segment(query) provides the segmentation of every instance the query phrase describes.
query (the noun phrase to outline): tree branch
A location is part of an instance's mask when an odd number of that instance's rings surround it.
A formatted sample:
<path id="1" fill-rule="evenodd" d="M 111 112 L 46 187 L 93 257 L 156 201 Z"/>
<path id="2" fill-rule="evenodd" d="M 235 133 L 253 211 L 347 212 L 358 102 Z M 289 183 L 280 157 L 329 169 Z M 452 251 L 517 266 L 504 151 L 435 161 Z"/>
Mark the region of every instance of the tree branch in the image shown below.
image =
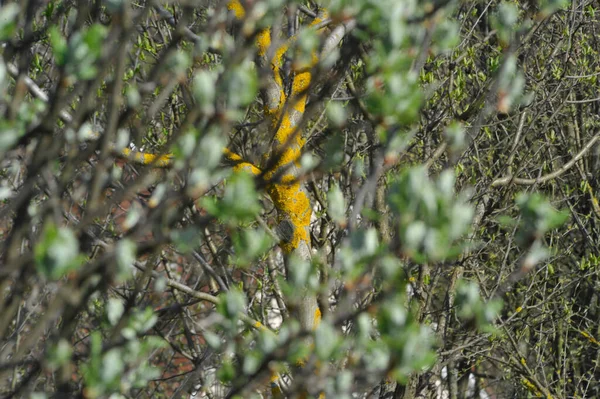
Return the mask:
<path id="1" fill-rule="evenodd" d="M 519 178 L 512 175 L 500 178 L 493 181 L 491 185 L 492 187 L 496 187 L 508 185 L 512 183 L 519 185 L 532 185 L 546 182 L 558 177 L 568 170 L 588 152 L 600 137 L 600 131 L 594 135 L 594 136 L 581 150 L 578 154 L 573 157 L 570 161 L 554 172 L 535 178 Z"/>

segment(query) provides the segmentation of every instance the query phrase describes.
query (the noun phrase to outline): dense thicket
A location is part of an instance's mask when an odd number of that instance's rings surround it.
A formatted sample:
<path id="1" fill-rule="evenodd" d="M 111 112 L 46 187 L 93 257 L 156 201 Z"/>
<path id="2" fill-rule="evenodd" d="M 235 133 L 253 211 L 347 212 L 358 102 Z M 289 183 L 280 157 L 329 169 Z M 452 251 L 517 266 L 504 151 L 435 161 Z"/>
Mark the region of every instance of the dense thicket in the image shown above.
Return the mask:
<path id="1" fill-rule="evenodd" d="M 0 397 L 220 397 L 545 398 L 598 397 L 600 335 L 599 170 L 599 38 L 596 1 L 409 0 L 233 1 L 26 0 L 0 2 Z"/>

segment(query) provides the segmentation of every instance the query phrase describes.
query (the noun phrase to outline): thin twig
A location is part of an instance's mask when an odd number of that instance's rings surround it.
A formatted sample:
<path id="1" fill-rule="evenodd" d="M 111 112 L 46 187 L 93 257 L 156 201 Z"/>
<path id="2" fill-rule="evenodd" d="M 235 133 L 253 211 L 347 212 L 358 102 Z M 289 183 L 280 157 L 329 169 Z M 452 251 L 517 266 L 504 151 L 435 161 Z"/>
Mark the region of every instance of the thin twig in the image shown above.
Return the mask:
<path id="1" fill-rule="evenodd" d="M 24 75 L 23 80 L 26 86 L 33 95 L 47 104 L 49 102 L 49 98 L 47 94 L 28 76 Z M 7 68 L 10 75 L 17 79 L 20 75 L 17 67 L 13 63 L 8 63 Z M 59 113 L 59 117 L 66 123 L 70 123 L 72 121 L 72 117 L 67 111 L 61 110 Z"/>
<path id="2" fill-rule="evenodd" d="M 581 151 L 568 162 L 556 171 L 536 178 L 520 178 L 512 176 L 512 175 L 500 178 L 492 182 L 491 186 L 493 187 L 504 186 L 512 183 L 520 185 L 530 185 L 544 183 L 558 177 L 568 170 L 589 151 L 600 137 L 600 131 L 583 147 Z"/>
<path id="3" fill-rule="evenodd" d="M 172 288 L 180 291 L 194 298 L 209 302 L 215 305 L 220 305 L 220 300 L 218 297 L 202 292 L 197 291 L 189 287 L 170 278 L 166 278 L 159 273 L 153 270 L 152 274 L 154 278 L 161 278 L 165 279 L 168 286 Z M 238 315 L 241 321 L 261 331 L 274 332 L 260 322 L 240 312 Z M 134 266 L 141 271 L 145 271 L 145 267 L 135 261 Z"/>

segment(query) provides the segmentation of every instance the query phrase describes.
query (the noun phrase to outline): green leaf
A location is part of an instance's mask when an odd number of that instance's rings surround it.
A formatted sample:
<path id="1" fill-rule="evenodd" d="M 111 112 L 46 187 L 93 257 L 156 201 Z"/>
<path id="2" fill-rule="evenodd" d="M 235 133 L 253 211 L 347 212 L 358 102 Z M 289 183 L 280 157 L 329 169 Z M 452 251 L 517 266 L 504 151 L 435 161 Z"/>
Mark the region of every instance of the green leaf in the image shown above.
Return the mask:
<path id="1" fill-rule="evenodd" d="M 251 61 L 247 59 L 244 62 L 234 68 L 226 77 L 228 95 L 227 95 L 229 107 L 234 109 L 240 107 L 245 107 L 255 100 L 259 87 L 256 69 Z"/>
<path id="2" fill-rule="evenodd" d="M 341 127 L 346 123 L 347 119 L 346 111 L 344 107 L 341 103 L 332 101 L 327 104 L 326 111 L 327 116 L 329 121 L 333 126 L 337 127 Z"/>
<path id="3" fill-rule="evenodd" d="M 222 340 L 220 336 L 216 334 L 209 331 L 204 331 L 203 334 L 204 338 L 209 346 L 213 349 L 218 350 L 221 348 L 222 344 Z"/>
<path id="4" fill-rule="evenodd" d="M 559 211 L 552 207 L 548 201 L 543 196 L 538 193 L 521 193 L 517 196 L 516 203 L 521 213 L 522 218 L 517 235 L 517 239 L 521 245 L 526 245 L 541 237 L 548 232 L 561 226 L 569 217 L 569 213 L 565 211 Z"/>
<path id="5" fill-rule="evenodd" d="M 446 52 L 454 49 L 459 44 L 460 40 L 459 34 L 460 30 L 457 22 L 447 18 L 435 25 L 432 41 L 434 44 L 434 51 L 438 52 Z"/>
<path id="6" fill-rule="evenodd" d="M 327 140 L 324 146 L 325 155 L 324 160 L 324 168 L 329 169 L 338 169 L 342 164 L 344 160 L 345 154 L 343 150 L 344 148 L 344 138 L 338 133 L 333 133 Z"/>
<path id="7" fill-rule="evenodd" d="M 85 80 L 90 80 L 96 77 L 98 71 L 96 63 L 101 54 L 106 36 L 107 32 L 107 28 L 100 24 L 96 23 L 80 31 L 76 31 L 70 38 L 68 44 L 56 27 L 52 27 L 49 31 L 49 36 L 56 61 L 58 65 L 64 65 L 67 74 Z"/>
<path id="8" fill-rule="evenodd" d="M 391 208 L 398 216 L 399 235 L 403 252 L 415 262 L 437 261 L 454 258 L 460 254 L 464 248 L 461 239 L 469 230 L 472 222 L 473 214 L 473 208 L 468 203 L 466 194 L 456 195 L 454 190 L 455 176 L 452 170 L 444 170 L 434 182 L 430 179 L 426 170 L 420 167 L 406 170 L 391 184 L 388 194 L 388 202 Z"/>
<path id="9" fill-rule="evenodd" d="M 134 264 L 136 260 L 137 250 L 137 245 L 132 240 L 128 239 L 123 239 L 118 242 L 116 246 L 115 253 L 117 265 L 117 281 L 124 282 L 132 276 L 133 272 Z"/>
<path id="10" fill-rule="evenodd" d="M 131 327 L 139 334 L 144 333 L 150 329 L 155 325 L 158 320 L 158 317 L 152 308 L 147 307 L 142 311 L 138 311 L 133 314 L 131 318 Z"/>
<path id="11" fill-rule="evenodd" d="M 400 47 L 404 42 L 407 37 L 408 39 L 409 33 L 408 28 L 406 23 L 403 19 L 404 9 L 403 5 L 397 4 L 391 11 L 389 14 L 390 21 L 389 22 L 389 34 L 392 45 L 396 47 Z"/>
<path id="12" fill-rule="evenodd" d="M 11 38 L 16 30 L 17 23 L 17 19 L 20 9 L 17 3 L 10 3 L 0 8 L 0 42 Z"/>
<path id="13" fill-rule="evenodd" d="M 236 288 L 233 288 L 221 295 L 222 299 L 217 308 L 221 314 L 229 319 L 233 320 L 237 320 L 239 313 L 245 312 L 246 306 L 246 298 L 244 294 Z"/>
<path id="14" fill-rule="evenodd" d="M 194 161 L 194 166 L 202 167 L 211 170 L 217 167 L 222 158 L 223 148 L 225 147 L 227 139 L 219 130 L 213 130 L 203 136 L 200 141 L 200 150 L 197 157 Z"/>
<path id="15" fill-rule="evenodd" d="M 413 327 L 407 331 L 407 335 L 403 350 L 402 366 L 401 368 L 402 372 L 409 371 L 405 374 L 407 375 L 414 370 L 419 370 L 431 366 L 435 360 L 436 356 L 431 350 L 433 339 L 430 329 L 422 325 L 413 325 Z"/>
<path id="16" fill-rule="evenodd" d="M 344 195 L 337 184 L 333 184 L 327 195 L 328 205 L 328 213 L 334 222 L 343 227 L 346 225 L 346 207 Z"/>
<path id="17" fill-rule="evenodd" d="M 100 374 L 101 381 L 105 384 L 110 386 L 117 383 L 120 378 L 125 366 L 123 359 L 123 355 L 119 349 L 112 349 L 107 352 L 103 357 L 102 362 L 102 366 Z"/>
<path id="18" fill-rule="evenodd" d="M 42 233 L 39 240 L 34 249 L 35 259 L 37 269 L 40 274 L 47 278 L 56 280 L 62 277 L 69 272 L 77 269 L 82 263 L 84 259 L 79 253 L 79 243 L 74 233 L 69 228 L 59 228 L 51 222 L 49 222 Z"/>
<path id="19" fill-rule="evenodd" d="M 376 372 L 385 370 L 388 368 L 391 357 L 390 349 L 384 342 L 380 341 L 376 342 L 373 342 L 369 345 L 365 354 L 364 358 L 367 370 Z"/>
<path id="20" fill-rule="evenodd" d="M 51 26 L 48 31 L 48 35 L 51 46 L 56 63 L 58 66 L 62 66 L 65 64 L 67 55 L 67 42 L 59 30 L 56 26 Z"/>
<path id="21" fill-rule="evenodd" d="M 175 230 L 171 231 L 171 239 L 176 246 L 178 250 L 184 254 L 188 254 L 192 252 L 199 244 L 200 230 L 196 227 L 192 226 L 179 230 Z"/>
<path id="22" fill-rule="evenodd" d="M 568 0 L 539 0 L 539 6 L 541 15 L 540 16 L 541 18 L 545 18 L 555 12 L 566 7 L 570 4 Z"/>
<path id="23" fill-rule="evenodd" d="M 104 0 L 104 3 L 106 6 L 107 11 L 112 14 L 116 14 L 116 13 L 120 12 L 125 4 L 125 0 Z"/>
<path id="24" fill-rule="evenodd" d="M 466 143 L 466 139 L 465 130 L 463 124 L 456 122 L 451 122 L 446 128 L 444 132 L 445 137 L 448 142 L 451 151 L 455 153 L 459 153 L 465 147 Z"/>
<path id="25" fill-rule="evenodd" d="M 254 350 L 248 353 L 244 356 L 242 369 L 244 374 L 250 375 L 256 372 L 261 364 L 262 360 L 263 360 L 264 356 L 260 351 Z"/>
<path id="26" fill-rule="evenodd" d="M 396 124 L 407 125 L 416 121 L 420 112 L 423 96 L 422 91 L 418 84 L 418 75 L 409 72 L 401 73 L 392 71 L 370 77 L 367 81 L 367 95 L 365 101 L 366 106 L 372 114 L 381 116 L 387 125 L 392 125 Z"/>
<path id="27" fill-rule="evenodd" d="M 292 364 L 297 364 L 301 362 L 305 362 L 310 355 L 312 350 L 310 346 L 305 344 L 307 343 L 302 340 L 294 340 L 290 346 L 290 348 L 287 353 L 287 360 Z"/>
<path id="28" fill-rule="evenodd" d="M 248 173 L 241 172 L 234 173 L 227 183 L 225 187 L 223 198 L 220 201 L 215 198 L 203 198 L 202 204 L 207 211 L 222 220 L 233 224 L 247 222 L 254 220 L 261 208 L 255 188 L 254 178 Z"/>
<path id="29" fill-rule="evenodd" d="M 550 253 L 546 247 L 538 240 L 536 240 L 528 251 L 527 255 L 523 261 L 523 265 L 529 269 L 548 258 L 550 255 Z"/>
<path id="30" fill-rule="evenodd" d="M 148 202 L 148 206 L 151 208 L 156 208 L 162 201 L 163 200 L 168 188 L 166 184 L 164 183 L 158 183 L 152 193 L 152 195 Z"/>
<path id="31" fill-rule="evenodd" d="M 495 330 L 493 323 L 498 316 L 503 307 L 503 303 L 501 299 L 494 299 L 484 302 L 480 296 L 479 287 L 474 283 L 461 280 L 458 283 L 456 298 L 457 313 L 460 318 L 465 321 L 474 321 L 476 326 L 480 331 L 491 332 Z"/>
<path id="32" fill-rule="evenodd" d="M 3 153 L 13 147 L 13 146 L 18 140 L 21 135 L 22 130 L 11 121 L 0 119 L 0 153 Z"/>
<path id="33" fill-rule="evenodd" d="M 64 339 L 60 339 L 56 345 L 50 347 L 48 353 L 47 359 L 49 368 L 55 370 L 62 366 L 67 364 L 71 361 L 71 357 L 73 353 L 73 349 L 70 343 Z"/>
<path id="34" fill-rule="evenodd" d="M 217 372 L 217 376 L 220 382 L 225 383 L 232 381 L 235 377 L 236 373 L 235 374 L 235 369 L 231 361 L 226 359 L 221 364 L 221 366 Z"/>
<path id="35" fill-rule="evenodd" d="M 379 244 L 377 232 L 374 228 L 370 228 L 366 230 L 359 230 L 354 233 L 350 236 L 350 243 L 352 248 L 358 256 L 365 257 L 374 255 L 378 248 Z"/>
<path id="36" fill-rule="evenodd" d="M 492 27 L 497 30 L 497 35 L 503 45 L 507 45 L 510 41 L 514 33 L 518 28 L 517 21 L 518 23 L 519 10 L 515 4 L 507 2 L 503 2 L 499 5 L 497 13 L 492 16 L 491 21 Z"/>
<path id="37" fill-rule="evenodd" d="M 109 298 L 106 306 L 106 310 L 107 318 L 109 322 L 114 327 L 118 322 L 123 314 L 125 309 L 122 300 L 115 298 Z"/>
<path id="38" fill-rule="evenodd" d="M 190 55 L 186 52 L 179 50 L 173 53 L 167 60 L 165 64 L 165 69 L 171 73 L 177 75 L 185 76 L 188 68 L 192 65 L 192 60 L 190 59 Z"/>
<path id="39" fill-rule="evenodd" d="M 194 75 L 193 86 L 193 95 L 203 113 L 207 115 L 212 115 L 214 112 L 214 103 L 216 96 L 217 75 L 214 71 L 202 70 Z"/>
<path id="40" fill-rule="evenodd" d="M 245 228 L 241 231 L 233 235 L 233 242 L 235 250 L 235 264 L 242 266 L 246 266 L 263 254 L 271 247 L 273 241 L 264 229 L 260 228 L 255 229 Z"/>
<path id="41" fill-rule="evenodd" d="M 321 360 L 328 360 L 331 355 L 336 351 L 339 343 L 339 338 L 337 333 L 333 326 L 329 323 L 325 321 L 320 323 L 315 332 L 315 352 Z"/>
<path id="42" fill-rule="evenodd" d="M 277 340 L 277 336 L 270 331 L 260 330 L 258 333 L 258 346 L 264 354 L 268 354 L 272 352 L 276 349 L 278 344 Z"/>
<path id="43" fill-rule="evenodd" d="M 304 259 L 302 259 L 296 256 L 292 256 L 289 260 L 289 281 L 293 284 L 292 287 L 306 287 L 312 272 L 312 268 L 310 262 Z"/>

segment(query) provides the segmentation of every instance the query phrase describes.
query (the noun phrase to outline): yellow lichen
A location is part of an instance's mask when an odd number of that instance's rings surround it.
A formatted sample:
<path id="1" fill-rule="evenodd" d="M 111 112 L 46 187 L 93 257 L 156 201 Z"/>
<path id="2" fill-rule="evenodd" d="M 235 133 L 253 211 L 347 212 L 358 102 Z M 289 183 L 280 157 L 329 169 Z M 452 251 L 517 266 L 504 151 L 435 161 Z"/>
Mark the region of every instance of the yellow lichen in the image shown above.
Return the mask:
<path id="1" fill-rule="evenodd" d="M 239 0 L 230 0 L 228 3 L 227 8 L 232 11 L 234 12 L 236 18 L 238 19 L 242 19 L 245 17 L 246 13 L 244 8 L 240 2 Z"/>
<path id="2" fill-rule="evenodd" d="M 133 151 L 129 148 L 121 149 L 121 153 L 124 157 L 133 162 L 145 165 L 149 165 L 151 164 L 160 167 L 166 167 L 172 165 L 172 154 L 159 155 L 146 153 L 137 151 Z"/>
<path id="3" fill-rule="evenodd" d="M 261 172 L 261 170 L 252 164 L 248 162 L 243 160 L 241 156 L 233 152 L 227 148 L 224 148 L 223 153 L 225 158 L 228 160 L 236 163 L 233 169 L 234 172 L 243 171 L 249 172 L 254 175 L 259 175 Z"/>
<path id="4" fill-rule="evenodd" d="M 278 210 L 280 220 L 288 219 L 292 224 L 293 228 L 291 239 L 281 244 L 282 250 L 286 253 L 290 253 L 299 247 L 301 242 L 309 243 L 309 236 L 308 229 L 312 212 L 310 201 L 293 174 L 288 173 L 281 177 L 280 181 L 269 185 L 267 190 Z M 291 110 L 281 113 L 285 100 L 284 93 L 282 91 L 279 110 L 270 110 L 273 128 L 279 125 L 275 135 L 276 147 L 273 155 L 279 157 L 273 168 L 265 175 L 265 179 L 271 179 L 283 168 L 292 163 L 297 164 L 302 152 L 305 141 L 292 118 L 291 112 L 296 112 L 296 116 L 301 115 L 305 112 L 306 95 L 302 95 L 298 98 L 292 98 Z M 292 95 L 295 96 L 306 91 L 310 83 L 311 77 L 310 73 L 306 72 L 297 75 L 294 79 L 292 87 Z M 280 88 L 283 83 L 278 70 L 282 64 L 282 58 L 289 46 L 284 44 L 277 51 L 271 64 L 274 72 L 274 77 Z"/>
<path id="5" fill-rule="evenodd" d="M 132 151 L 129 147 L 121 150 L 122 156 L 131 162 L 132 162 L 144 165 L 151 165 L 159 167 L 166 167 L 172 165 L 173 159 L 172 160 L 173 154 L 158 155 L 136 151 Z M 241 156 L 231 151 L 227 148 L 223 148 L 224 157 L 228 160 L 237 163 L 233 168 L 234 172 L 241 171 L 251 172 L 254 175 L 258 175 L 262 172 L 258 167 L 248 162 L 243 160 Z"/>
<path id="6" fill-rule="evenodd" d="M 524 377 L 521 378 L 521 383 L 529 390 L 531 394 L 535 395 L 537 397 L 543 397 L 542 393 L 538 390 L 536 386 L 528 379 Z"/>
<path id="7" fill-rule="evenodd" d="M 226 159 L 227 159 L 234 162 L 238 162 L 242 161 L 242 157 L 239 155 L 233 152 L 227 148 L 223 148 L 223 153 Z"/>
<path id="8" fill-rule="evenodd" d="M 293 82 L 292 87 L 292 95 L 296 96 L 297 95 L 305 92 L 308 88 L 310 84 L 311 80 L 311 72 L 303 72 L 296 75 Z M 302 111 L 303 113 L 305 102 L 305 98 L 304 101 L 298 101 L 298 105 L 302 105 L 303 110 Z"/>
<path id="9" fill-rule="evenodd" d="M 257 36 L 256 41 L 256 45 L 258 49 L 258 55 L 262 57 L 266 55 L 268 49 L 271 44 L 271 35 L 270 28 L 266 28 L 261 31 Z"/>
<path id="10" fill-rule="evenodd" d="M 322 314 L 321 313 L 320 308 L 317 307 L 314 314 L 314 328 L 316 329 L 320 323 L 321 321 Z"/>
<path id="11" fill-rule="evenodd" d="M 311 26 L 311 27 L 321 23 L 322 22 L 330 16 L 328 11 L 325 9 L 320 9 L 319 11 L 319 15 L 315 17 L 311 23 L 308 25 Z"/>
<path id="12" fill-rule="evenodd" d="M 279 157 L 277 162 L 270 172 L 267 173 L 265 177 L 269 179 L 276 175 L 280 168 L 292 163 L 297 163 L 301 155 L 301 150 L 305 142 L 301 134 L 292 121 L 290 112 L 285 112 L 282 118 L 275 136 L 276 143 L 278 144 L 275 149 L 275 156 Z M 276 117 L 273 122 L 274 127 L 279 123 Z M 304 110 L 304 105 L 301 106 L 300 109 Z"/>
<path id="13" fill-rule="evenodd" d="M 522 358 L 521 357 L 520 362 L 525 368 L 527 366 L 526 361 L 524 358 Z"/>
<path id="14" fill-rule="evenodd" d="M 280 220 L 287 219 L 293 224 L 293 230 L 291 238 L 287 241 L 281 244 L 281 248 L 285 253 L 289 253 L 298 248 L 301 242 L 309 243 L 308 227 L 310 223 L 311 213 L 310 201 L 307 195 L 301 188 L 299 183 L 294 183 L 289 185 L 282 183 L 268 185 L 267 190 L 273 201 L 275 206 L 278 210 Z"/>
<path id="15" fill-rule="evenodd" d="M 309 250 L 310 240 L 309 230 L 312 213 L 310 198 L 298 178 L 297 170 L 299 161 L 305 141 L 298 125 L 305 111 L 308 89 L 310 85 L 312 76 L 309 70 L 295 71 L 289 99 L 284 91 L 284 83 L 280 72 L 283 65 L 283 57 L 296 38 L 294 37 L 276 49 L 270 63 L 272 78 L 280 92 L 267 92 L 274 97 L 266 101 L 264 113 L 270 120 L 272 128 L 276 129 L 271 157 L 276 157 L 275 165 L 265 174 L 265 179 L 270 182 L 266 189 L 277 211 L 279 221 L 285 221 L 291 224 L 291 234 L 280 243 L 281 250 L 286 254 L 291 254 L 303 245 Z M 259 55 L 263 57 L 267 54 L 268 48 L 271 44 L 270 32 L 258 34 L 257 43 Z M 312 327 L 316 329 L 321 321 L 321 312 L 318 305 L 314 311 Z M 273 397 L 281 397 L 276 377 L 271 379 Z M 302 391 L 299 397 L 306 397 L 308 392 Z M 302 359 L 297 363 L 300 367 L 306 362 Z M 313 66 L 318 61 L 313 53 Z M 324 394 L 320 394 L 318 398 L 325 398 Z M 280 176 L 281 171 L 285 171 L 284 176 Z M 277 177 L 277 181 L 270 181 Z"/>
<path id="16" fill-rule="evenodd" d="M 233 172 L 238 172 L 243 171 L 248 172 L 256 176 L 260 174 L 261 170 L 252 164 L 248 162 L 240 162 L 233 167 Z"/>
<path id="17" fill-rule="evenodd" d="M 596 345 L 599 345 L 600 347 L 600 342 L 597 341 L 593 336 L 588 333 L 584 331 L 580 331 L 580 334 L 584 336 L 584 337 L 588 339 L 588 341 Z"/>
<path id="18" fill-rule="evenodd" d="M 272 58 L 272 63 L 275 67 L 280 68 L 283 64 L 283 57 L 289 48 L 289 42 L 286 42 L 279 47 L 275 53 L 273 59 Z"/>
<path id="19" fill-rule="evenodd" d="M 296 137 L 295 143 L 291 143 L 287 148 L 282 149 L 281 153 L 274 156 L 279 156 L 278 161 L 274 168 L 269 171 L 265 176 L 267 180 L 272 179 L 279 171 L 279 169 L 291 163 L 297 163 L 301 155 L 301 147 L 304 141 L 302 138 Z"/>

